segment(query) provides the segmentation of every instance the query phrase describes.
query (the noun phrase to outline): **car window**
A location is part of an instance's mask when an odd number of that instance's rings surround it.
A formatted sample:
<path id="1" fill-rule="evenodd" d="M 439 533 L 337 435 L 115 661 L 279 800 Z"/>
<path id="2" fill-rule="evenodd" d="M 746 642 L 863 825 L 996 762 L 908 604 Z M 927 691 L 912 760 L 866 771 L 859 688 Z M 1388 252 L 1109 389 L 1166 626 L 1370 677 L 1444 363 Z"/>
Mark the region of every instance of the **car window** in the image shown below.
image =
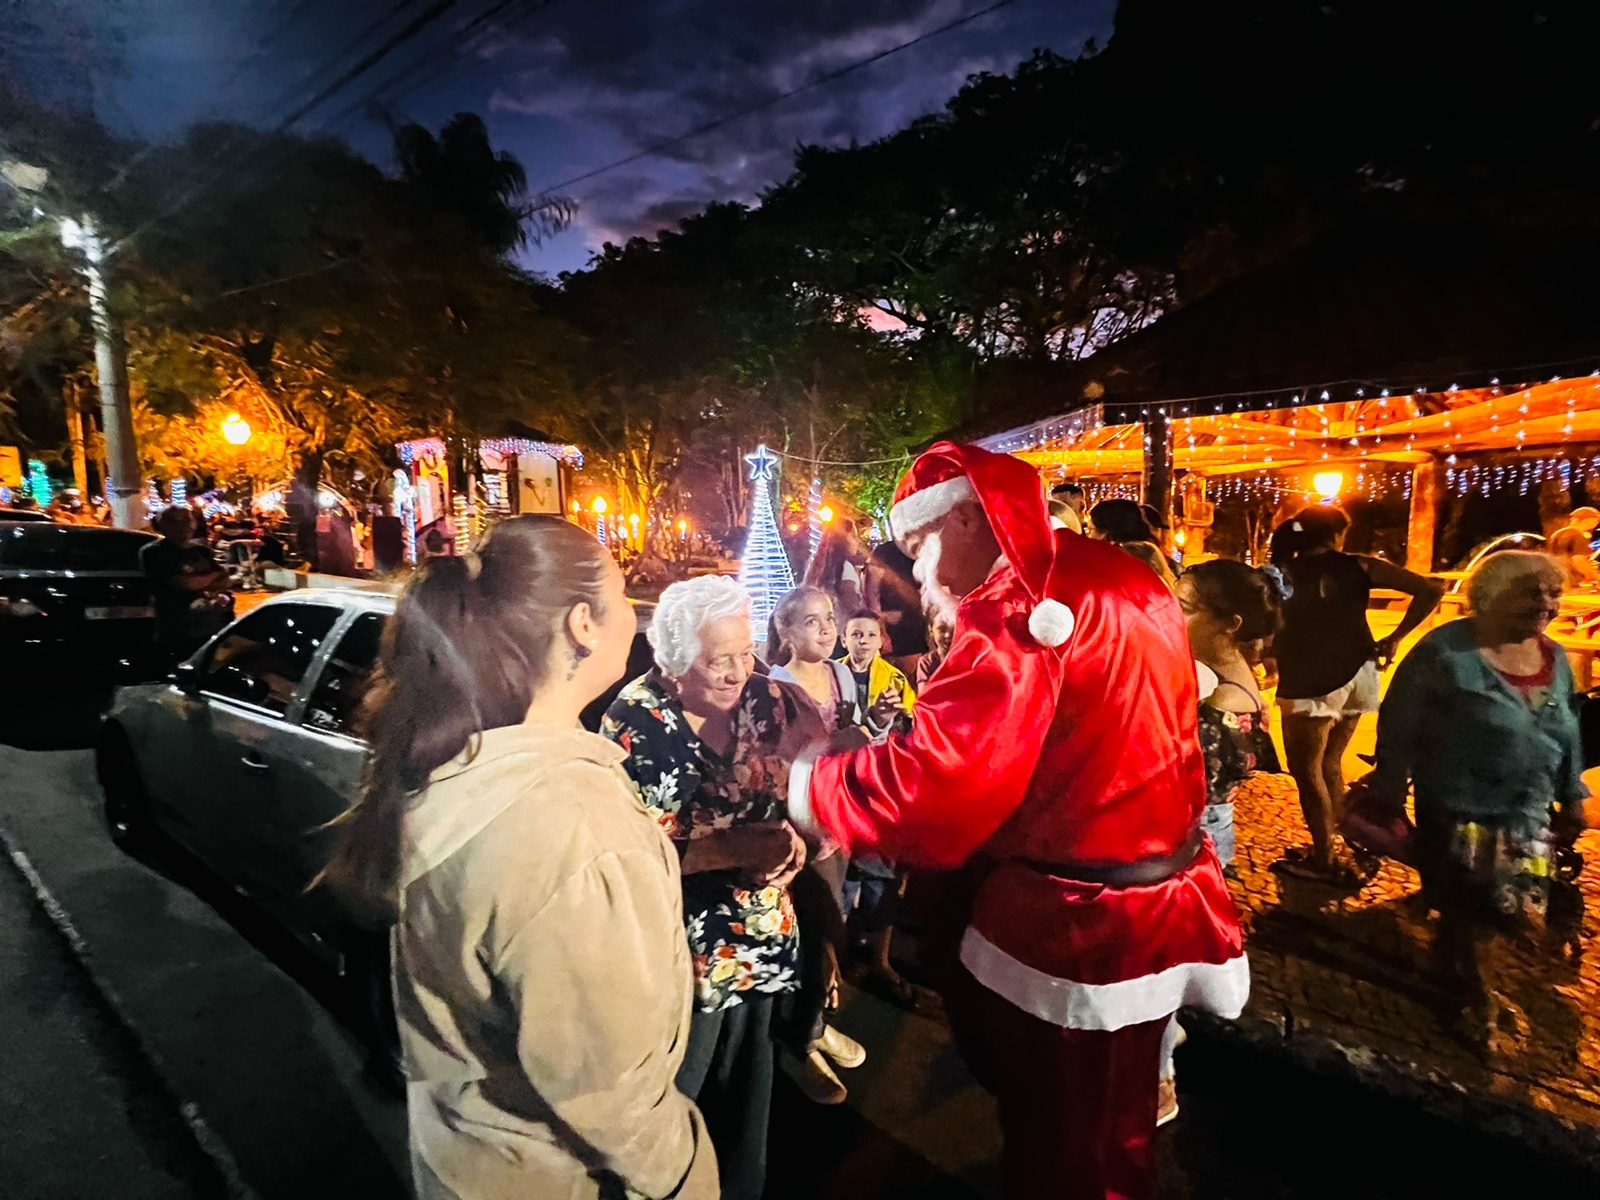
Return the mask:
<path id="1" fill-rule="evenodd" d="M 140 572 L 139 554 L 142 547 L 156 540 L 150 535 L 134 531 L 85 528 L 38 523 L 0 523 L 0 566 L 17 569 Z"/>
<path id="2" fill-rule="evenodd" d="M 378 657 L 384 626 L 384 617 L 377 612 L 360 615 L 345 633 L 324 667 L 307 704 L 304 721 L 307 726 L 322 731 L 354 736 L 355 723 Z"/>
<path id="3" fill-rule="evenodd" d="M 317 650 L 341 614 L 339 609 L 328 605 L 286 604 L 268 606 L 241 619 L 223 633 L 202 670 L 201 691 L 262 707 L 280 715 L 286 711 L 292 692 L 304 675 Z"/>

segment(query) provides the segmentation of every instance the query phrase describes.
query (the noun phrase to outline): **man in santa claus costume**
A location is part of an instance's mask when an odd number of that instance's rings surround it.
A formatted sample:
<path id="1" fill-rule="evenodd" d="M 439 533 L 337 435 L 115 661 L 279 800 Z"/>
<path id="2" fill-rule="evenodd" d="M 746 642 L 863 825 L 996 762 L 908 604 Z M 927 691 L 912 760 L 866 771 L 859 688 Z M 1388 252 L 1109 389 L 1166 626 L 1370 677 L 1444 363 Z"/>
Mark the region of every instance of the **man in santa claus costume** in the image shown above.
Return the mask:
<path id="1" fill-rule="evenodd" d="M 1180 1005 L 1237 1017 L 1249 992 L 1238 918 L 1210 842 L 1198 829 L 1205 796 L 1194 667 L 1179 606 L 1154 571 L 1116 546 L 1050 526 L 1040 477 L 1022 460 L 942 441 L 918 458 L 897 489 L 889 520 L 896 541 L 915 561 L 926 600 L 953 608 L 954 643 L 918 702 L 914 729 L 852 751 L 797 763 L 790 780 L 791 820 L 849 850 L 923 868 L 958 868 L 979 878 L 963 908 L 958 960 L 941 986 L 958 1040 L 975 1073 L 997 1096 L 1004 1136 L 1003 1169 L 1008 1197 L 1135 1198 L 1148 1195 L 1164 1033 Z"/>

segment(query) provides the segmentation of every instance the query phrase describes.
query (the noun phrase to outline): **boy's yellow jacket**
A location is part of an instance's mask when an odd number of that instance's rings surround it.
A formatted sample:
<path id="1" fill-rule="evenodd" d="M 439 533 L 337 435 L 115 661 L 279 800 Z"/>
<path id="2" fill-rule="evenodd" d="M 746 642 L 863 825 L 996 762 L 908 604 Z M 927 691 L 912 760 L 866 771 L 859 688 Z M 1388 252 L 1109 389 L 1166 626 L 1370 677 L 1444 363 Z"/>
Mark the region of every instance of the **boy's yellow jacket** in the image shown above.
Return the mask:
<path id="1" fill-rule="evenodd" d="M 911 710 L 915 700 L 915 693 L 907 676 L 880 655 L 874 657 L 869 667 L 868 698 L 869 705 L 888 688 L 897 685 L 902 694 L 904 707 L 907 711 Z"/>

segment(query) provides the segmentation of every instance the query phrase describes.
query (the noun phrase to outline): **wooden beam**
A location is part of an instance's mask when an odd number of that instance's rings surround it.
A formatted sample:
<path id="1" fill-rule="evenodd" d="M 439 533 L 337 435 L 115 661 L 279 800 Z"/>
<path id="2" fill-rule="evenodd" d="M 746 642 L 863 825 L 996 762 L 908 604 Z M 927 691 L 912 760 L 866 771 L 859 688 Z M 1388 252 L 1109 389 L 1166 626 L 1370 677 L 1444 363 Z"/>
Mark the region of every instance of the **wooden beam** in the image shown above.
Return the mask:
<path id="1" fill-rule="evenodd" d="M 1407 531 L 1406 554 L 1406 568 L 1419 574 L 1428 574 L 1433 568 L 1438 490 L 1438 465 L 1430 459 L 1414 466 Z"/>

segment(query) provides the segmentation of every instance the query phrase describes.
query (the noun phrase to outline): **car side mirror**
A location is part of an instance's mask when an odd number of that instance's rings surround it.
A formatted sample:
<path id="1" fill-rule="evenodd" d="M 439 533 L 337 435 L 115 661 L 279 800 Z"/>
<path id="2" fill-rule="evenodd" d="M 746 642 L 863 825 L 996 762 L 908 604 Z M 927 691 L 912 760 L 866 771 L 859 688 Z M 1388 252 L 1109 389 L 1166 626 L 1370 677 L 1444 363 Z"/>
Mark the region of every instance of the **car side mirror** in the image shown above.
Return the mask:
<path id="1" fill-rule="evenodd" d="M 170 681 L 181 690 L 187 693 L 193 693 L 198 691 L 201 679 L 201 673 L 199 667 L 194 663 L 186 661 L 178 663 L 169 675 Z"/>

